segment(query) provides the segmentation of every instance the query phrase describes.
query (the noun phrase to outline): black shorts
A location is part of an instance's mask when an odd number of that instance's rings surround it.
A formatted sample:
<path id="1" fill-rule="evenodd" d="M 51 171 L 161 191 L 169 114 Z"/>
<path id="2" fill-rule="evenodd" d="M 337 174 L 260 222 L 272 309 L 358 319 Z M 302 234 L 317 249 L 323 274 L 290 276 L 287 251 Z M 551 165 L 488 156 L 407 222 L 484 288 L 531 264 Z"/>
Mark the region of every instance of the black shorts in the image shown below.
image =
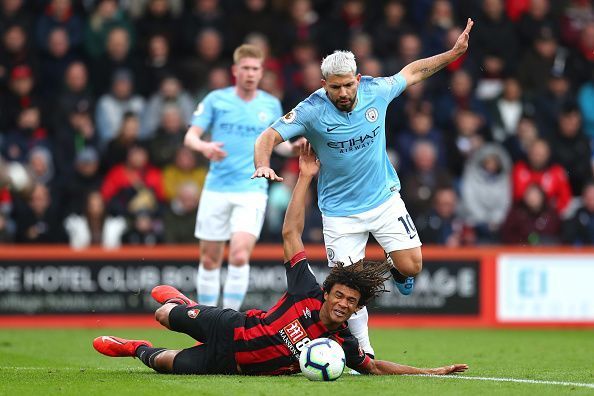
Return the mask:
<path id="1" fill-rule="evenodd" d="M 233 351 L 234 329 L 242 324 L 245 319 L 244 314 L 230 309 L 222 309 L 209 306 L 199 305 L 191 307 L 180 305 L 171 310 L 169 316 L 169 325 L 171 330 L 187 334 L 204 344 L 183 350 L 176 356 L 173 365 L 173 373 L 178 374 L 234 374 L 238 373 Z"/>

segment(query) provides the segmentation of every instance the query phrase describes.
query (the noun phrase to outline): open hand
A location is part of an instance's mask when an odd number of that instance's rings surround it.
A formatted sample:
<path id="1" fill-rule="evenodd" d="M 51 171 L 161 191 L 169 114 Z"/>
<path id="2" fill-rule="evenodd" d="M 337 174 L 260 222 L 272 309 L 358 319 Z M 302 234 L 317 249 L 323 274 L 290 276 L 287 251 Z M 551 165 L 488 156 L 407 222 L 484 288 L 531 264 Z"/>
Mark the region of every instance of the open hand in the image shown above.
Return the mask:
<path id="1" fill-rule="evenodd" d="M 274 170 L 272 168 L 264 166 L 258 167 L 251 177 L 251 179 L 260 178 L 262 177 L 267 179 L 271 181 L 277 181 L 282 182 L 284 179 L 276 174 Z"/>
<path id="2" fill-rule="evenodd" d="M 460 35 L 457 40 L 453 48 L 453 52 L 458 56 L 464 54 L 468 48 L 469 38 L 469 34 L 472 28 L 474 23 L 472 19 L 468 18 L 466 27 Z"/>
<path id="3" fill-rule="evenodd" d="M 445 375 L 464 372 L 465 371 L 469 368 L 467 364 L 452 364 L 454 365 L 450 365 L 437 368 L 433 369 L 431 373 L 433 375 Z"/>
<path id="4" fill-rule="evenodd" d="M 225 144 L 221 142 L 208 142 L 202 150 L 204 156 L 211 161 L 216 162 L 220 161 L 227 157 L 227 152 L 220 148 Z"/>

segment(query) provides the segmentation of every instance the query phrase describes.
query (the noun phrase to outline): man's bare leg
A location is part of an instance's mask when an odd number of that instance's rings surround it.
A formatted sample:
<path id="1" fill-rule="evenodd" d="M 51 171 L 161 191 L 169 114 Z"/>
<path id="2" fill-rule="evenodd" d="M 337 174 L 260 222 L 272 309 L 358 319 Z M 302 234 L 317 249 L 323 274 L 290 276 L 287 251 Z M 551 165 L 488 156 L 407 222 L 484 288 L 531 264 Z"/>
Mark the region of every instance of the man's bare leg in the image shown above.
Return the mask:
<path id="1" fill-rule="evenodd" d="M 220 292 L 220 269 L 222 264 L 224 251 L 225 242 L 217 241 L 210 241 L 200 240 L 200 254 L 201 258 L 197 276 L 197 285 L 198 303 L 210 306 L 217 306 Z"/>

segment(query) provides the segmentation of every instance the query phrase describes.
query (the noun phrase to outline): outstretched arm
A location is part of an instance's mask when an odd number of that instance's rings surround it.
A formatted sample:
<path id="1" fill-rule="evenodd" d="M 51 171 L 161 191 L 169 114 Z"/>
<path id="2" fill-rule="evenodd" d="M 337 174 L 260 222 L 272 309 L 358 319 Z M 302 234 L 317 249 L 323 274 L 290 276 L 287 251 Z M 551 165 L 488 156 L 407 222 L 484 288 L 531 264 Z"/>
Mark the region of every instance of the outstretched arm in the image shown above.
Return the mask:
<path id="1" fill-rule="evenodd" d="M 467 371 L 469 365 L 463 364 L 456 364 L 434 368 L 418 368 L 410 366 L 397 364 L 392 362 L 379 360 L 372 360 L 362 371 L 367 374 L 382 375 L 401 375 L 410 374 L 439 375 L 445 375 Z"/>
<path id="2" fill-rule="evenodd" d="M 403 68 L 400 73 L 407 80 L 407 86 L 413 85 L 429 77 L 457 59 L 466 52 L 468 47 L 469 35 L 470 32 L 474 23 L 469 17 L 467 23 L 465 30 L 463 31 L 452 49 L 443 53 L 427 58 L 422 59 L 412 62 Z"/>
<path id="3" fill-rule="evenodd" d="M 280 134 L 276 130 L 271 127 L 269 127 L 257 138 L 254 149 L 254 165 L 256 169 L 251 179 L 263 177 L 272 181 L 283 181 L 283 178 L 279 177 L 270 167 L 270 159 L 273 149 L 284 140 Z"/>
<path id="4" fill-rule="evenodd" d="M 305 203 L 307 191 L 310 184 L 319 169 L 320 165 L 319 161 L 313 152 L 309 143 L 302 150 L 299 160 L 299 164 L 300 172 L 298 180 L 294 188 L 293 193 L 286 212 L 282 232 L 283 237 L 284 259 L 286 263 L 298 253 L 304 250 L 302 239 L 302 235 L 304 226 L 305 210 Z"/>

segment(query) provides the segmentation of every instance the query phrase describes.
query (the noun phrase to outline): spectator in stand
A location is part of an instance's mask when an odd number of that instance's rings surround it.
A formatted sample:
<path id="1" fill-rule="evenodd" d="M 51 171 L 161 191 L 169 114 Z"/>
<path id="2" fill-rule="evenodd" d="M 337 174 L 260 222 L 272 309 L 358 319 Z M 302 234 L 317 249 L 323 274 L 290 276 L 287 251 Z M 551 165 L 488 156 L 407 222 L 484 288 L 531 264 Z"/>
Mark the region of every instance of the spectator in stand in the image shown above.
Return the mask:
<path id="1" fill-rule="evenodd" d="M 117 134 L 107 145 L 107 147 L 104 151 L 101 162 L 103 170 L 106 171 L 119 164 L 125 162 L 130 148 L 139 142 L 140 128 L 140 124 L 139 117 L 134 113 L 129 112 L 124 114 L 120 127 Z"/>
<path id="2" fill-rule="evenodd" d="M 316 42 L 320 40 L 321 36 L 322 26 L 319 15 L 313 7 L 312 0 L 294 0 L 289 4 L 287 15 L 282 27 L 282 39 L 283 47 L 288 48 L 293 48 L 297 43 L 306 41 L 309 42 Z"/>
<path id="3" fill-rule="evenodd" d="M 165 211 L 163 222 L 164 234 L 164 239 L 165 243 L 175 244 L 188 243 L 195 243 L 194 233 L 196 214 L 200 197 L 200 189 L 192 182 L 187 182 L 179 186 L 178 190 Z"/>
<path id="4" fill-rule="evenodd" d="M 68 182 L 64 183 L 63 196 L 63 205 L 62 209 L 64 214 L 83 214 L 85 209 L 85 202 L 81 201 L 81 197 L 85 197 L 95 190 L 99 190 L 102 184 L 103 178 L 99 171 L 100 164 L 98 152 L 90 146 L 77 153 L 74 163 L 74 171 L 72 175 L 67 178 Z"/>
<path id="5" fill-rule="evenodd" d="M 392 132 L 387 134 L 386 138 L 388 146 L 395 147 L 396 133 L 394 133 L 412 129 L 411 128 L 409 121 L 416 112 L 420 111 L 429 114 L 433 114 L 433 106 L 431 98 L 427 91 L 427 79 L 407 88 L 399 97 L 399 101 L 394 101 L 388 109 L 388 114 L 386 118 L 386 130 Z"/>
<path id="6" fill-rule="evenodd" d="M 134 55 L 131 51 L 131 39 L 127 30 L 122 27 L 115 27 L 108 33 L 106 47 L 106 53 L 94 61 L 93 66 L 93 77 L 92 81 L 96 93 L 100 94 L 109 90 L 110 85 L 118 72 L 121 70 L 128 70 L 130 74 L 129 77 L 133 85 L 143 87 L 146 81 L 141 74 L 142 70 L 141 63 Z"/>
<path id="7" fill-rule="evenodd" d="M 396 73 L 408 64 L 420 58 L 422 54 L 422 44 L 418 35 L 412 32 L 407 32 L 400 35 L 398 39 L 398 51 L 387 58 L 384 66 L 388 75 L 391 75 Z"/>
<path id="8" fill-rule="evenodd" d="M 594 182 L 592 181 L 586 183 L 583 189 L 581 199 L 581 205 L 574 215 L 570 219 L 566 221 L 563 227 L 563 241 L 566 243 L 580 246 L 587 245 L 594 245 Z"/>
<path id="9" fill-rule="evenodd" d="M 143 65 L 142 75 L 144 76 L 146 84 L 143 88 L 143 92 L 148 96 L 155 94 L 159 87 L 163 79 L 174 75 L 176 70 L 171 54 L 170 43 L 164 35 L 156 34 L 148 39 L 148 44 L 147 55 Z"/>
<path id="10" fill-rule="evenodd" d="M 461 176 L 466 162 L 470 156 L 482 146 L 486 139 L 485 123 L 483 118 L 478 114 L 466 109 L 460 109 L 455 112 L 454 119 L 454 127 L 446 135 L 445 142 L 446 150 L 448 157 L 448 166 L 452 175 L 456 178 Z"/>
<path id="11" fill-rule="evenodd" d="M 594 5 L 591 0 L 569 0 L 566 5 L 561 22 L 561 29 L 563 42 L 570 46 L 575 47 L 579 39 L 579 35 L 587 24 L 594 21 Z"/>
<path id="12" fill-rule="evenodd" d="M 75 61 L 69 65 L 65 72 L 62 89 L 58 90 L 59 94 L 52 110 L 53 116 L 53 127 L 59 130 L 66 124 L 69 116 L 68 112 L 73 109 L 78 108 L 81 103 L 87 103 L 89 111 L 93 114 L 94 112 L 95 99 L 92 93 L 89 85 L 88 70 L 85 64 L 80 61 Z"/>
<path id="13" fill-rule="evenodd" d="M 574 100 L 575 93 L 571 89 L 571 83 L 567 76 L 565 71 L 560 71 L 552 70 L 548 78 L 546 85 L 546 90 L 534 98 L 533 102 L 535 111 L 533 115 L 535 118 L 542 136 L 549 138 L 555 134 L 555 130 L 563 105 L 568 102 Z"/>
<path id="14" fill-rule="evenodd" d="M 85 34 L 85 49 L 87 54 L 93 59 L 97 59 L 105 54 L 108 35 L 115 28 L 122 28 L 128 33 L 128 37 L 133 37 L 133 29 L 124 11 L 118 7 L 118 0 L 97 0 L 93 11 L 88 18 Z"/>
<path id="15" fill-rule="evenodd" d="M 149 0 L 146 5 L 144 14 L 135 23 L 137 38 L 138 36 L 138 46 L 142 52 L 148 48 L 148 42 L 149 38 L 157 34 L 165 36 L 169 43 L 174 46 L 173 51 L 178 52 L 176 47 L 180 41 L 181 35 L 181 30 L 179 20 L 173 14 L 169 0 Z"/>
<path id="16" fill-rule="evenodd" d="M 378 58 L 374 57 L 368 57 L 360 63 L 360 73 L 363 75 L 367 75 L 376 78 L 384 75 L 382 62 Z"/>
<path id="17" fill-rule="evenodd" d="M 61 202 L 60 198 L 62 193 L 60 181 L 55 169 L 53 156 L 50 150 L 42 146 L 37 146 L 32 148 L 29 153 L 27 165 L 27 170 L 34 183 L 44 184 L 49 190 L 52 196 L 52 200 L 58 204 Z"/>
<path id="18" fill-rule="evenodd" d="M 30 38 L 27 33 L 23 25 L 16 24 L 4 26 L 0 25 L 1 38 L 0 57 L 0 88 L 4 89 L 8 87 L 12 69 L 18 66 L 27 65 L 34 68 L 37 64 L 37 54 L 33 51 L 31 43 L 29 42 Z"/>
<path id="19" fill-rule="evenodd" d="M 146 139 L 153 138 L 161 122 L 163 112 L 165 107 L 175 106 L 179 111 L 182 123 L 188 124 L 195 109 L 194 103 L 191 97 L 183 88 L 179 80 L 172 75 L 168 75 L 160 81 L 159 90 L 151 96 L 148 102 L 142 118 L 141 135 L 141 139 Z"/>
<path id="20" fill-rule="evenodd" d="M 514 204 L 501 228 L 501 241 L 506 244 L 539 245 L 546 245 L 555 244 L 560 241 L 561 223 L 560 217 L 555 209 L 548 204 L 546 194 L 538 184 L 529 184 L 524 190 L 520 200 Z"/>
<path id="21" fill-rule="evenodd" d="M 175 156 L 175 161 L 171 164 L 166 166 L 163 171 L 163 181 L 166 200 L 169 201 L 175 197 L 182 185 L 189 183 L 194 184 L 197 190 L 201 191 L 205 181 L 207 170 L 206 166 L 197 164 L 196 156 L 192 150 L 184 146 L 179 146 Z"/>
<path id="22" fill-rule="evenodd" d="M 395 148 L 400 158 L 399 165 L 399 171 L 404 174 L 410 171 L 412 167 L 412 155 L 410 148 L 414 146 L 417 141 L 428 141 L 432 142 L 437 151 L 437 166 L 443 167 L 446 163 L 446 152 L 442 132 L 434 127 L 431 114 L 419 110 L 409 115 L 409 123 L 410 129 L 399 134 L 396 138 L 396 143 Z"/>
<path id="23" fill-rule="evenodd" d="M 114 76 L 110 92 L 105 94 L 100 97 L 97 105 L 95 117 L 100 147 L 104 149 L 108 142 L 114 138 L 121 124 L 126 113 L 132 113 L 139 117 L 143 113 L 145 106 L 145 102 L 142 97 L 134 93 L 132 76 L 129 70 L 119 70 Z"/>
<path id="24" fill-rule="evenodd" d="M 547 28 L 543 28 L 535 39 L 533 47 L 531 50 L 525 53 L 518 67 L 517 74 L 519 80 L 522 86 L 529 97 L 539 96 L 545 91 L 546 85 L 542 83 L 547 80 L 552 72 L 558 72 L 554 67 L 556 62 L 565 62 L 568 56 L 565 51 L 559 52 L 559 48 L 557 40 L 551 30 Z"/>
<path id="25" fill-rule="evenodd" d="M 503 58 L 505 70 L 513 70 L 516 63 L 518 52 L 516 35 L 514 26 L 509 20 L 505 14 L 503 0 L 483 0 L 482 5 L 482 14 L 477 18 L 475 30 L 470 38 L 471 56 L 477 60 L 479 64 L 483 64 L 483 58 L 489 54 L 499 54 Z"/>
<path id="26" fill-rule="evenodd" d="M 283 78 L 287 92 L 296 99 L 302 100 L 303 96 L 301 96 L 305 77 L 304 75 L 305 67 L 313 63 L 319 63 L 319 58 L 318 49 L 314 43 L 310 41 L 299 41 L 293 45 L 289 54 L 287 54 L 283 67 Z M 320 76 L 318 83 L 318 89 L 321 85 L 321 78 Z M 318 74 L 321 76 L 321 72 Z"/>
<path id="27" fill-rule="evenodd" d="M 454 189 L 450 187 L 443 187 L 436 190 L 434 195 L 432 207 L 429 211 L 420 215 L 414 222 L 418 232 L 425 244 L 435 244 L 444 245 L 450 247 L 458 247 L 465 243 L 464 228 L 463 221 L 457 216 L 458 204 L 458 198 Z"/>
<path id="28" fill-rule="evenodd" d="M 4 101 L 0 107 L 0 130 L 7 130 L 16 126 L 16 121 L 20 113 L 24 110 L 31 107 L 36 107 L 40 113 L 40 117 L 44 116 L 45 110 L 44 102 L 41 97 L 36 94 L 35 89 L 35 81 L 32 69 L 26 65 L 20 65 L 12 69 L 10 73 L 9 90 L 3 96 Z"/>
<path id="29" fill-rule="evenodd" d="M 211 28 L 207 28 L 199 32 L 195 39 L 193 50 L 190 55 L 180 62 L 179 72 L 179 76 L 185 89 L 192 93 L 197 92 L 205 86 L 207 82 L 206 80 L 210 72 L 213 68 L 221 65 L 225 59 L 223 55 L 224 46 L 223 37 L 221 33 Z"/>
<path id="30" fill-rule="evenodd" d="M 125 163 L 117 165 L 110 169 L 104 179 L 101 192 L 110 214 L 129 216 L 141 211 L 157 212 L 160 204 L 165 198 L 161 171 L 149 163 L 147 150 L 140 145 L 134 145 L 129 149 L 127 158 Z"/>
<path id="31" fill-rule="evenodd" d="M 177 148 L 182 146 L 187 124 L 182 118 L 180 108 L 173 104 L 169 104 L 162 108 L 160 125 L 156 132 L 154 137 L 148 143 L 149 147 L 150 157 L 154 165 L 161 168 L 173 162 Z"/>
<path id="32" fill-rule="evenodd" d="M 538 185 L 544 192 L 547 199 L 547 205 L 556 210 L 558 214 L 562 214 L 568 207 L 570 203 L 572 195 L 571 187 L 565 170 L 560 165 L 551 163 L 551 156 L 549 144 L 544 139 L 537 139 L 528 147 L 528 156 L 527 161 L 519 161 L 514 165 L 512 175 L 514 200 L 517 202 L 525 198 L 526 189 L 533 184 Z"/>
<path id="33" fill-rule="evenodd" d="M 16 225 L 15 243 L 65 243 L 66 237 L 59 214 L 57 203 L 53 201 L 50 193 L 47 187 L 42 184 L 38 183 L 34 185 L 31 195 L 28 199 L 19 198 L 15 198 L 12 216 Z"/>
<path id="34" fill-rule="evenodd" d="M 591 66 L 591 77 L 589 81 L 581 87 L 578 93 L 578 100 L 582 115 L 583 116 L 584 128 L 586 134 L 594 146 L 594 66 Z"/>
<path id="35" fill-rule="evenodd" d="M 427 19 L 427 23 L 423 30 L 422 37 L 424 53 L 432 54 L 441 53 L 452 48 L 445 40 L 449 30 L 455 25 L 455 17 L 453 8 L 451 2 L 448 0 L 435 0 L 432 5 L 430 13 Z"/>
<path id="36" fill-rule="evenodd" d="M 132 213 L 132 223 L 128 230 L 124 234 L 122 238 L 123 244 L 128 245 L 136 245 L 153 246 L 163 242 L 163 230 L 162 223 L 155 217 L 154 213 L 149 210 L 139 210 L 139 211 Z"/>
<path id="37" fill-rule="evenodd" d="M 512 77 L 510 77 L 505 80 L 502 94 L 500 98 L 490 103 L 489 108 L 492 136 L 494 140 L 500 143 L 504 142 L 508 137 L 515 134 L 520 120 L 523 114 L 528 113 L 534 113 L 532 103 L 528 103 L 523 99 L 522 90 L 518 80 Z"/>
<path id="38" fill-rule="evenodd" d="M 10 161 L 17 161 L 23 163 L 27 160 L 30 150 L 37 146 L 51 147 L 51 143 L 47 130 L 41 123 L 41 115 L 40 110 L 36 107 L 31 107 L 22 110 L 18 116 L 17 121 L 17 127 L 6 134 L 0 145 L 1 152 L 4 158 Z"/>
<path id="39" fill-rule="evenodd" d="M 474 228 L 478 243 L 498 243 L 499 230 L 510 208 L 512 199 L 511 184 L 511 171 L 512 163 L 509 156 L 500 144 L 488 143 L 470 156 L 466 162 L 461 181 L 461 210 L 465 223 Z"/>
<path id="40" fill-rule="evenodd" d="M 450 81 L 451 91 L 440 96 L 436 101 L 434 113 L 436 125 L 443 129 L 450 129 L 458 110 L 468 110 L 478 114 L 486 120 L 486 111 L 484 106 L 481 101 L 477 98 L 473 86 L 473 80 L 471 74 L 462 69 L 453 73 Z"/>
<path id="41" fill-rule="evenodd" d="M 534 42 L 543 28 L 549 29 L 553 32 L 555 37 L 560 37 L 560 31 L 558 22 L 553 17 L 550 11 L 550 0 L 530 0 L 529 5 L 525 13 L 522 14 L 517 24 L 517 35 L 522 51 L 526 51 L 533 47 Z"/>
<path id="42" fill-rule="evenodd" d="M 271 46 L 276 53 L 279 45 L 280 20 L 279 16 L 274 13 L 269 6 L 267 0 L 242 0 L 242 4 L 237 4 L 235 15 L 232 16 L 229 25 L 233 27 L 231 31 L 231 42 L 228 48 L 234 48 L 242 44 L 246 36 L 251 33 L 257 32 L 262 34 L 271 39 Z M 240 3 L 240 1 L 235 2 Z"/>
<path id="43" fill-rule="evenodd" d="M 86 195 L 84 212 L 82 214 L 72 213 L 64 220 L 64 227 L 68 235 L 70 248 L 81 249 L 91 246 L 100 246 L 104 248 L 111 249 L 120 247 L 122 236 L 127 227 L 125 218 L 118 216 L 109 216 L 106 212 L 105 204 L 99 191 L 91 191 Z"/>
<path id="44" fill-rule="evenodd" d="M 42 49 L 47 51 L 47 40 L 52 30 L 58 27 L 64 28 L 68 35 L 70 45 L 74 48 L 78 48 L 82 45 L 84 37 L 84 25 L 83 21 L 74 11 L 71 0 L 51 0 L 45 9 L 44 14 L 39 17 L 36 28 L 37 40 L 37 46 Z"/>
<path id="45" fill-rule="evenodd" d="M 412 158 L 413 166 L 412 170 L 404 174 L 402 188 L 402 195 L 406 199 L 408 211 L 414 216 L 420 215 L 428 211 L 430 207 L 436 191 L 441 188 L 452 186 L 452 180 L 451 176 L 446 169 L 437 165 L 437 151 L 436 147 L 431 141 L 425 140 L 418 140 L 412 147 Z"/>
<path id="46" fill-rule="evenodd" d="M 385 59 L 394 56 L 398 51 L 398 47 L 399 37 L 405 32 L 412 30 L 406 21 L 406 10 L 403 0 L 388 0 L 384 6 L 381 21 L 371 28 L 371 32 L 374 44 L 375 52 L 380 58 Z"/>
<path id="47" fill-rule="evenodd" d="M 32 21 L 32 17 L 25 7 L 25 0 L 4 0 L 0 2 L 0 35 L 3 34 L 5 29 L 10 26 L 16 24 L 23 26 L 26 31 L 32 31 L 33 24 Z"/>
<path id="48" fill-rule="evenodd" d="M 195 103 L 200 103 L 209 92 L 216 89 L 220 89 L 229 86 L 231 83 L 231 76 L 227 67 L 215 66 L 210 71 L 208 74 L 207 81 L 206 85 L 199 90 L 197 92 L 195 96 Z"/>
<path id="49" fill-rule="evenodd" d="M 590 159 L 592 155 L 592 151 L 589 140 L 583 133 L 581 112 L 574 102 L 569 102 L 563 108 L 559 117 L 557 133 L 553 137 L 551 141 L 552 153 L 552 161 L 562 166 L 567 172 L 571 189 L 576 195 L 583 190 L 585 183 L 593 177 Z"/>
<path id="50" fill-rule="evenodd" d="M 225 42 L 229 42 L 229 34 L 228 17 L 222 9 L 220 0 L 192 0 L 187 2 L 190 9 L 183 14 L 181 23 L 183 31 L 182 38 L 183 47 L 186 52 L 193 52 L 194 44 L 194 40 L 197 36 L 199 32 L 205 29 L 214 29 L 221 33 Z"/>
<path id="51" fill-rule="evenodd" d="M 91 105 L 86 99 L 82 99 L 77 103 L 67 112 L 65 125 L 60 123 L 61 127 L 57 130 L 53 139 L 55 143 L 56 163 L 59 172 L 63 178 L 70 178 L 74 172 L 75 159 L 78 153 L 89 147 L 94 149 L 98 149 L 98 139 L 96 129 L 93 120 Z"/>
<path id="52" fill-rule="evenodd" d="M 526 115 L 523 115 L 518 124 L 516 132 L 514 135 L 508 137 L 503 144 L 507 151 L 511 155 L 512 162 L 516 163 L 520 161 L 526 161 L 528 157 L 528 149 L 539 137 L 539 132 L 534 119 Z"/>
<path id="53" fill-rule="evenodd" d="M 63 83 L 65 73 L 70 64 L 79 59 L 78 54 L 70 48 L 69 38 L 65 29 L 60 27 L 52 29 L 47 38 L 47 51 L 43 56 L 41 61 L 40 76 L 40 89 L 43 95 L 49 98 L 53 98 L 57 92 L 61 90 Z"/>

